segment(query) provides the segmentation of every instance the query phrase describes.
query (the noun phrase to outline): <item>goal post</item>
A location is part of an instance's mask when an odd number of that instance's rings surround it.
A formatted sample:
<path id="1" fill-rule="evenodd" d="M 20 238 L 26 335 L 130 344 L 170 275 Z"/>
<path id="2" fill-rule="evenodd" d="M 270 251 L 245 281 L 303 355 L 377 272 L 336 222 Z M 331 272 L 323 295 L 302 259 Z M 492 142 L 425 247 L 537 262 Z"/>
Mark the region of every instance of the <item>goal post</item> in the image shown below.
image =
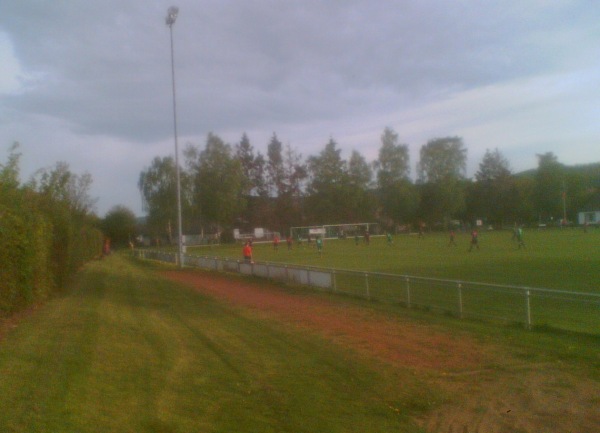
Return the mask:
<path id="1" fill-rule="evenodd" d="M 295 227 L 290 227 L 290 236 L 295 240 L 305 240 L 310 238 L 313 239 L 319 236 L 328 239 L 342 238 L 358 236 L 363 236 L 367 231 L 372 235 L 379 234 L 379 223 L 347 223 L 345 224 L 319 225 Z"/>

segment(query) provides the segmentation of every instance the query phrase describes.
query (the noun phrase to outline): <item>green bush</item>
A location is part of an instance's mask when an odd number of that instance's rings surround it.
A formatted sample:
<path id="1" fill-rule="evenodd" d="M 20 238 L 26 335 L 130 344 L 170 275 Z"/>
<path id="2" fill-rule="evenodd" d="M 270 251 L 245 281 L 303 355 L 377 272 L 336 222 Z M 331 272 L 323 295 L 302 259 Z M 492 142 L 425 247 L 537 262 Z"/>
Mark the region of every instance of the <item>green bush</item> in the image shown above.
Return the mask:
<path id="1" fill-rule="evenodd" d="M 75 272 L 86 262 L 100 254 L 102 243 L 102 233 L 80 217 L 76 218 L 63 203 L 52 203 L 33 191 L 0 184 L 0 237 L 2 244 L 0 252 L 0 313 L 9 313 L 46 298 L 52 293 L 63 286 L 67 278 Z"/>
<path id="2" fill-rule="evenodd" d="M 15 304 L 20 290 L 21 282 L 19 265 L 22 261 L 21 254 L 22 250 L 21 245 L 23 226 L 22 220 L 16 215 L 5 208 L 0 208 L 0 235 L 2 239 L 2 247 L 0 250 L 0 261 L 2 265 L 0 268 L 0 310 L 11 310 Z"/>

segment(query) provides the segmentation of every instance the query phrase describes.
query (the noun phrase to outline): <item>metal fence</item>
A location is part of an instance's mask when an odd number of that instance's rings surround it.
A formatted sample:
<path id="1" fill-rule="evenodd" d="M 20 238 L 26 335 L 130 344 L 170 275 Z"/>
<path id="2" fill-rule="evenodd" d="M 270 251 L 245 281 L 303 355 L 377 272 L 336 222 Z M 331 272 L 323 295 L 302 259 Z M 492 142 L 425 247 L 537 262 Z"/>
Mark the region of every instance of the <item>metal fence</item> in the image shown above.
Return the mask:
<path id="1" fill-rule="evenodd" d="M 403 275 L 310 267 L 289 264 L 258 262 L 252 263 L 231 259 L 205 256 L 183 255 L 184 266 L 217 271 L 238 273 L 309 286 L 336 293 L 427 310 L 437 310 L 461 318 L 474 318 L 522 324 L 528 328 L 545 326 L 566 330 L 600 335 L 600 294 L 567 291 L 442 279 L 419 277 Z M 134 256 L 144 259 L 156 260 L 176 264 L 178 254 L 149 250 L 134 250 Z"/>

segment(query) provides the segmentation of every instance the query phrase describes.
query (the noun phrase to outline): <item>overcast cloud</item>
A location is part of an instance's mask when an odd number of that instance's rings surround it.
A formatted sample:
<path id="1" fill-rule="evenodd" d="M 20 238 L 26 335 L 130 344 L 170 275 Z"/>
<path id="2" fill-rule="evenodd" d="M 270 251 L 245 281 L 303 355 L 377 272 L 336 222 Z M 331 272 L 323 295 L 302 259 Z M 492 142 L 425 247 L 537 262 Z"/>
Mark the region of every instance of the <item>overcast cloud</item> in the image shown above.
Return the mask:
<path id="1" fill-rule="evenodd" d="M 392 127 L 410 148 L 413 169 L 421 146 L 434 137 L 460 135 L 468 150 L 468 175 L 473 175 L 486 149 L 498 148 L 518 171 L 537 166 L 536 153 L 554 152 L 564 164 L 600 162 L 600 5 L 592 0 L 409 0 L 302 0 L 175 0 L 181 11 L 173 28 L 174 36 L 179 141 L 182 147 L 189 142 L 203 146 L 208 133 L 212 131 L 234 145 L 246 131 L 254 147 L 264 153 L 272 133 L 306 156 L 318 153 L 332 136 L 348 157 L 353 149 L 361 152 L 369 161 L 376 158 L 383 128 Z M 164 22 L 170 2 L 151 0 L 2 0 L 0 10 L 0 162 L 5 161 L 7 148 L 15 141 L 21 142 L 23 181 L 37 169 L 65 160 L 76 173 L 90 172 L 95 180 L 91 194 L 98 198 L 98 215 L 103 216 L 113 205 L 122 204 L 141 214 L 141 202 L 137 186 L 138 175 L 156 157 L 174 153 L 169 29 Z"/>

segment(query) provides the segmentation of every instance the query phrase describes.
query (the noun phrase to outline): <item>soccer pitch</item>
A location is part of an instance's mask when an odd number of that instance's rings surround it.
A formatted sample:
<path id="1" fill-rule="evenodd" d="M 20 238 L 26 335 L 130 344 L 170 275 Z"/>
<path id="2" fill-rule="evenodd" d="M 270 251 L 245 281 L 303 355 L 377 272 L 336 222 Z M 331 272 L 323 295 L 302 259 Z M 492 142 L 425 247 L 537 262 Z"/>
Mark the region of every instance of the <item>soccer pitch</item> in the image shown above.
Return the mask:
<path id="1" fill-rule="evenodd" d="M 390 245 L 384 237 L 372 237 L 368 246 L 361 237 L 357 245 L 352 238 L 325 240 L 322 255 L 318 254 L 314 244 L 303 243 L 299 245 L 295 242 L 289 251 L 283 241 L 276 251 L 272 243 L 255 243 L 253 250 L 254 261 L 293 264 L 338 269 L 354 270 L 487 283 L 552 289 L 591 293 L 600 293 L 600 229 L 590 230 L 587 234 L 578 229 L 550 230 L 526 230 L 524 237 L 526 247 L 519 249 L 510 231 L 481 231 L 479 237 L 479 250 L 468 251 L 470 244 L 470 233 L 457 233 L 455 246 L 449 244 L 449 236 L 444 233 L 430 233 L 421 238 L 415 235 L 395 235 Z M 219 246 L 188 248 L 189 254 L 242 259 L 241 245 L 223 245 Z"/>

